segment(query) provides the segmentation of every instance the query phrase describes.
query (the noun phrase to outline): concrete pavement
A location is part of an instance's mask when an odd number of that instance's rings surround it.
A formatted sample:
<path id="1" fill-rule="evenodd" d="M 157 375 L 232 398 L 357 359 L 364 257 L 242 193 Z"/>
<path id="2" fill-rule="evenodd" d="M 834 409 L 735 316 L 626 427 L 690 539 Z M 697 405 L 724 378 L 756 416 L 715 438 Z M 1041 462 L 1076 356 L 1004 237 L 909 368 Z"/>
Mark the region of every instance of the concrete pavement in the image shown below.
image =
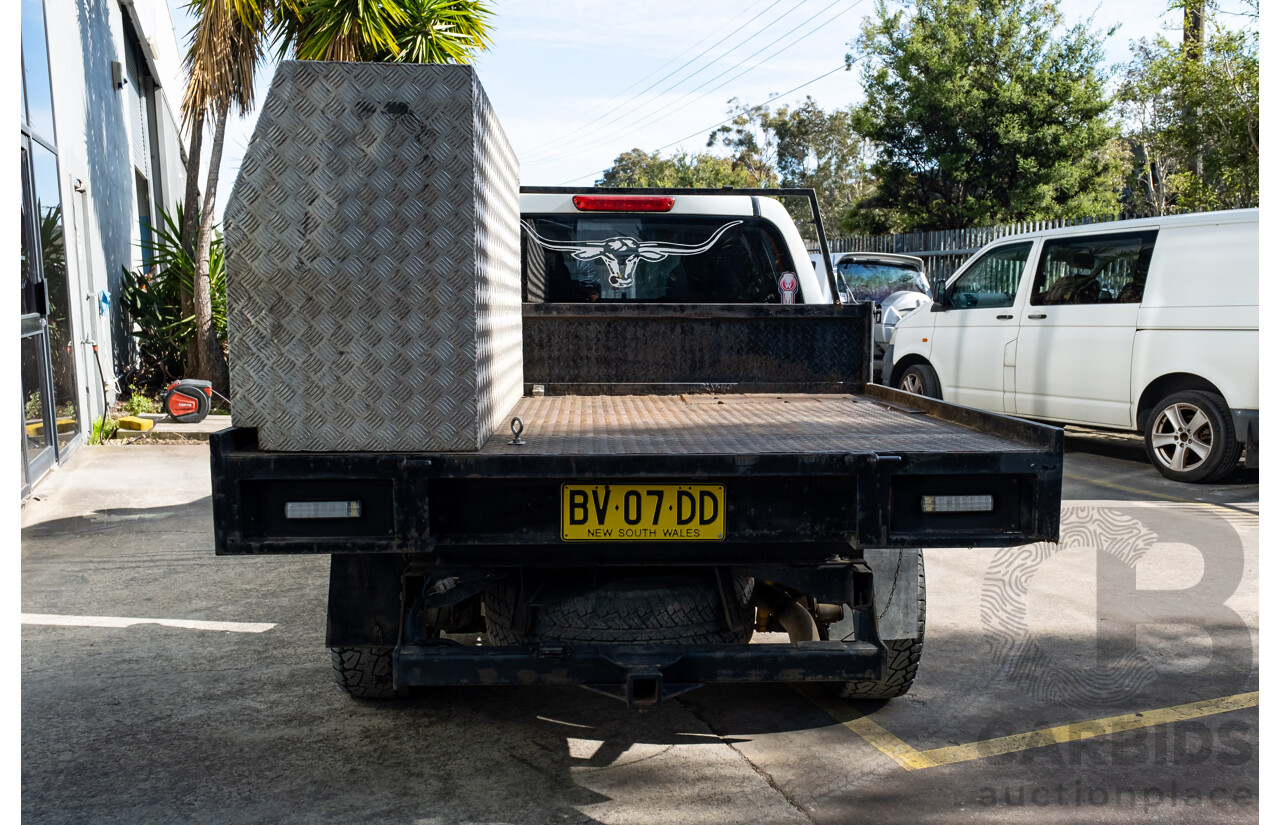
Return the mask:
<path id="1" fill-rule="evenodd" d="M 354 702 L 333 684 L 323 640 L 327 558 L 218 558 L 213 555 L 206 446 L 88 447 L 41 485 L 23 511 L 22 804 L 26 823 L 315 822 L 477 823 L 630 822 L 1257 822 L 1257 666 L 1257 486 L 1247 471 L 1212 489 L 1168 484 L 1124 450 L 1071 438 L 1063 542 L 1014 551 L 957 549 L 928 551 L 929 624 L 920 676 L 911 694 L 888 703 L 834 703 L 782 685 L 710 686 L 644 715 L 577 688 L 428 690 L 400 703 Z M 1122 716 L 1134 726 L 1108 733 L 1097 721 Z M 1026 734 L 1052 730 L 1061 738 L 1027 746 Z M 1198 703 L 1204 716 L 1174 711 Z M 922 766 L 942 752 L 955 760 Z"/>

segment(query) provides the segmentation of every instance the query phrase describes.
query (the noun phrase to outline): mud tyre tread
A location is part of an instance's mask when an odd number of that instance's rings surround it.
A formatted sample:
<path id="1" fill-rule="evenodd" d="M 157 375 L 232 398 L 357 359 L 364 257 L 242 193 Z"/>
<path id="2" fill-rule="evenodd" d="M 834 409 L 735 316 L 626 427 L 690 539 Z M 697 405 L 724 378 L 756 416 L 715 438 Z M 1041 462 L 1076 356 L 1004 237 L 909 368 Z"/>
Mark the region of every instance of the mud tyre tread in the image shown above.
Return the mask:
<path id="1" fill-rule="evenodd" d="M 839 684 L 835 690 L 841 698 L 859 700 L 882 700 L 895 698 L 906 694 L 911 688 L 917 674 L 922 653 L 926 621 L 926 590 L 923 551 L 917 551 L 920 555 L 918 561 L 917 603 L 918 607 L 917 634 L 915 638 L 883 641 L 888 653 L 880 680 L 854 680 Z"/>
<path id="2" fill-rule="evenodd" d="M 393 684 L 393 647 L 334 647 L 330 649 L 333 667 L 338 684 L 352 696 L 360 699 L 383 700 L 405 698 L 410 694 L 407 688 L 396 688 Z"/>

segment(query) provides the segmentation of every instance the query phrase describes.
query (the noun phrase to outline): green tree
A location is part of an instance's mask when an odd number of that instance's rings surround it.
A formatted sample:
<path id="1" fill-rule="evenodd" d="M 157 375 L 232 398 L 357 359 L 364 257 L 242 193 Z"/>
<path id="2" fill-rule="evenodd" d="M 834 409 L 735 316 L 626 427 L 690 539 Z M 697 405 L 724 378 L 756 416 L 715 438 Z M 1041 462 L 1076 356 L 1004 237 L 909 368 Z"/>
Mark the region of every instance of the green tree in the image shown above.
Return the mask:
<path id="1" fill-rule="evenodd" d="M 1132 43 L 1133 58 L 1126 69 L 1118 96 L 1134 158 L 1129 185 L 1129 201 L 1137 208 L 1163 214 L 1174 208 L 1207 209 L 1257 205 L 1259 197 L 1259 42 L 1256 0 L 1250 25 L 1235 31 L 1227 30 L 1210 16 L 1209 35 L 1202 44 L 1192 41 L 1176 45 L 1164 36 Z"/>
<path id="2" fill-rule="evenodd" d="M 1123 176 L 1117 126 L 1108 117 L 1109 101 L 1104 89 L 1101 36 L 1084 23 L 1065 28 L 1055 0 L 916 0 L 911 12 L 891 12 L 881 0 L 854 45 L 861 54 L 846 57 L 848 64 L 863 58 L 862 79 L 867 100 L 854 112 L 854 127 L 874 144 L 877 154 L 871 167 L 877 189 L 848 223 L 861 231 L 939 229 L 1026 219 L 1089 215 L 1113 209 Z"/>
<path id="3" fill-rule="evenodd" d="M 849 107 L 828 112 L 822 109 L 812 97 L 806 97 L 805 101 L 793 109 L 785 105 L 773 111 L 766 104 L 752 107 L 729 101 L 733 120 L 708 135 L 708 147 L 718 143 L 728 148 L 740 162 L 750 161 L 776 169 L 780 185 L 787 188 L 813 188 L 817 194 L 823 223 L 831 231 L 857 203 L 869 196 L 872 190 L 869 168 L 869 143 L 852 128 L 853 108 Z M 789 202 L 789 207 L 805 213 L 796 215 L 802 227 L 807 227 L 807 206 Z"/>
<path id="4" fill-rule="evenodd" d="M 195 324 L 195 342 L 187 354 L 187 369 L 212 382 L 219 392 L 227 394 L 229 381 L 225 354 L 217 339 L 211 297 L 209 265 L 213 236 L 212 223 L 227 119 L 233 108 L 243 116 L 253 105 L 253 80 L 267 42 L 277 41 L 281 58 L 336 60 L 469 63 L 475 52 L 489 47 L 488 22 L 491 12 L 484 0 L 191 0 L 189 6 L 197 17 L 185 63 L 188 83 L 183 103 L 184 120 L 191 128 L 192 139 L 187 161 L 187 187 L 182 214 L 181 245 L 196 267 L 189 295 L 184 287 L 180 297 L 184 318 L 189 310 Z M 210 161 L 202 203 L 198 183 L 203 130 L 209 120 L 214 125 Z"/>
<path id="5" fill-rule="evenodd" d="M 776 186 L 777 180 L 771 169 L 749 168 L 732 159 L 704 154 L 692 155 L 684 151 L 665 158 L 659 153 L 647 153 L 639 149 L 633 149 L 619 155 L 595 184 L 599 186 L 616 187 L 692 188 L 716 188 L 727 186 L 738 188 L 753 188 L 763 186 Z"/>
<path id="6" fill-rule="evenodd" d="M 154 390 L 167 381 L 184 376 L 185 357 L 189 344 L 196 336 L 195 317 L 182 311 L 180 292 L 191 293 L 197 267 L 180 240 L 181 228 L 184 224 L 183 206 L 178 205 L 173 213 L 162 209 L 160 225 L 150 226 L 150 239 L 145 244 L 152 264 L 146 271 L 132 272 L 125 270 L 122 275 L 120 299 L 135 327 L 133 334 L 138 344 L 143 375 L 142 384 Z M 225 260 L 222 235 L 215 229 L 212 234 L 207 268 L 210 287 L 211 316 L 215 334 L 220 346 L 227 344 Z"/>

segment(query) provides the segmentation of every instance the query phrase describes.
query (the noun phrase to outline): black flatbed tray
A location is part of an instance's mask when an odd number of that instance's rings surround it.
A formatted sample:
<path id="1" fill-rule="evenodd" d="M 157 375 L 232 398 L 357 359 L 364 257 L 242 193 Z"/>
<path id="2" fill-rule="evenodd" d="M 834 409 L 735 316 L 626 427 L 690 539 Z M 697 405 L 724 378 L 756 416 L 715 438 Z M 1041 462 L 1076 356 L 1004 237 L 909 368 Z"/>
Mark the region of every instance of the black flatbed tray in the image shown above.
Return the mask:
<path id="1" fill-rule="evenodd" d="M 518 403 L 512 416 L 524 420 L 523 445 L 512 444 L 511 429 L 501 425 L 479 450 L 470 452 L 279 452 L 258 449 L 255 429 L 232 428 L 213 435 L 211 449 L 216 545 L 219 554 L 384 552 L 426 553 L 441 561 L 512 565 L 544 554 L 535 546 L 565 547 L 558 522 L 562 487 L 573 482 L 725 484 L 730 521 L 724 542 L 702 542 L 693 554 L 685 542 L 576 543 L 557 560 L 591 559 L 606 563 L 711 560 L 729 563 L 785 556 L 778 546 L 788 544 L 793 558 L 817 561 L 850 546 L 1008 546 L 1058 537 L 1064 433 L 1058 428 L 961 407 L 870 385 L 860 394 L 715 394 L 527 397 Z M 300 522 L 284 518 L 286 501 L 361 500 L 366 510 L 361 519 Z M 925 514 L 920 496 L 991 494 L 997 504 L 991 512 Z"/>

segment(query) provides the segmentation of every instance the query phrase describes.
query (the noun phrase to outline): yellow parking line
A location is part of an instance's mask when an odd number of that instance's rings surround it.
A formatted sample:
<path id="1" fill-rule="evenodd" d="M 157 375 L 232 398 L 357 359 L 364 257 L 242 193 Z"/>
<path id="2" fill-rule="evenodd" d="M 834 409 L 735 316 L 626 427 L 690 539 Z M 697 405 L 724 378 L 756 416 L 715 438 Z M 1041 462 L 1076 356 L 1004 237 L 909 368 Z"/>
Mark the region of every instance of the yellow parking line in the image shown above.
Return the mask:
<path id="1" fill-rule="evenodd" d="M 923 750 L 916 749 L 845 703 L 806 688 L 803 695 L 847 728 L 908 771 L 974 760 L 1051 745 L 1072 742 L 1115 733 L 1183 721 L 1258 706 L 1260 694 L 1256 691 L 1169 707 L 1079 722 L 966 744 Z"/>
<path id="2" fill-rule="evenodd" d="M 812 703 L 816 705 L 837 721 L 907 770 L 912 770 L 931 766 L 921 759 L 922 753 L 846 703 L 831 696 L 824 691 L 822 686 L 808 685 L 797 685 L 796 690 Z"/>

